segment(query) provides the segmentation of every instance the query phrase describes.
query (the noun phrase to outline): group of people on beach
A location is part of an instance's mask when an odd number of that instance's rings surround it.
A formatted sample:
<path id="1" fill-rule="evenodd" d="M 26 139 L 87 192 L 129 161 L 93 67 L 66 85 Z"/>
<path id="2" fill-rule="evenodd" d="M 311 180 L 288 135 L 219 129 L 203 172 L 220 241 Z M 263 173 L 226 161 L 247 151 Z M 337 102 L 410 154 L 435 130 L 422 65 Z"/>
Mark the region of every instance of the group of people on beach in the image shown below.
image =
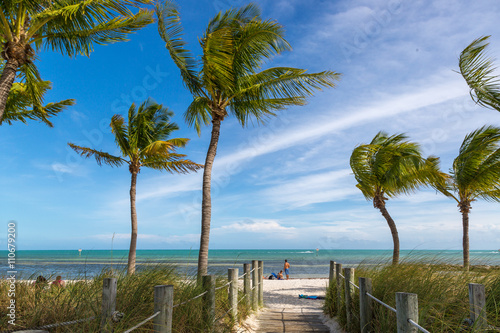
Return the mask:
<path id="1" fill-rule="evenodd" d="M 267 278 L 269 279 L 273 279 L 275 278 L 279 280 L 284 280 L 283 270 L 279 270 L 281 271 L 276 275 L 277 274 L 273 273 Z M 290 265 L 286 259 L 285 258 L 284 269 L 287 281 L 289 278 L 289 273 Z"/>
<path id="2" fill-rule="evenodd" d="M 38 276 L 34 283 L 33 283 L 36 288 L 41 289 L 45 289 L 49 284 L 47 280 L 44 276 L 40 275 L 41 276 Z M 50 284 L 51 288 L 64 288 L 66 284 L 64 280 L 62 280 L 62 276 L 57 276 L 55 280 Z"/>

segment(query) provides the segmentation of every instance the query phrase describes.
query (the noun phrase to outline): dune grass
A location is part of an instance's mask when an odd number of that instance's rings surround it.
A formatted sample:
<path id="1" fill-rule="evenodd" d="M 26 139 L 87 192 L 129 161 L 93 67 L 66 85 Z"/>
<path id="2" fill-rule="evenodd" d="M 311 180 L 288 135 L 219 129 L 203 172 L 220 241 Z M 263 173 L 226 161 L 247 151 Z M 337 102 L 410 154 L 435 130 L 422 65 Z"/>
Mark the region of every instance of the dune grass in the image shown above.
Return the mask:
<path id="1" fill-rule="evenodd" d="M 475 283 L 485 284 L 487 301 L 486 307 L 488 324 L 494 327 L 500 327 L 500 268 L 473 268 L 467 272 L 457 266 L 451 265 L 420 263 L 416 261 L 408 260 L 396 266 L 386 265 L 369 266 L 359 265 L 355 271 L 355 281 L 358 286 L 358 277 L 372 278 L 373 295 L 385 303 L 395 308 L 395 293 L 399 291 L 418 294 L 419 324 L 431 332 L 435 333 L 444 332 L 479 332 L 476 328 L 467 323 L 469 315 L 468 283 Z M 341 307 L 337 302 L 337 284 L 333 282 L 327 291 L 324 309 L 325 313 L 332 317 L 336 316 L 341 326 L 347 328 L 344 292 L 342 291 Z M 375 302 L 373 306 L 373 332 L 396 332 L 396 314 Z M 359 321 L 359 292 L 356 288 L 352 308 L 354 317 L 350 332 L 360 332 Z M 480 332 L 499 332 L 500 328 L 499 329 L 481 330 Z"/>
<path id="2" fill-rule="evenodd" d="M 116 310 L 124 314 L 123 318 L 117 323 L 113 323 L 114 332 L 122 332 L 134 326 L 150 316 L 154 313 L 154 285 L 174 285 L 174 305 L 183 302 L 203 292 L 202 288 L 196 284 L 196 277 L 179 276 L 172 266 L 159 265 L 145 267 L 132 276 L 127 276 L 125 270 L 114 274 L 109 270 L 103 270 L 100 275 L 93 278 L 70 283 L 64 288 L 35 288 L 32 283 L 21 281 L 16 282 L 16 327 L 9 324 L 6 310 L 10 300 L 8 296 L 9 283 L 3 279 L 0 283 L 0 329 L 16 329 L 36 327 L 96 316 L 96 319 L 85 322 L 59 328 L 50 332 L 99 332 L 102 295 L 103 279 L 109 277 L 117 277 L 117 293 Z M 173 309 L 173 331 L 181 333 L 196 332 L 206 332 L 208 327 L 203 318 L 202 307 L 202 298 L 199 298 Z M 218 318 L 229 310 L 227 288 L 223 288 L 216 291 L 216 307 L 215 318 Z M 234 323 L 227 314 L 223 319 L 217 321 L 213 327 L 215 332 L 231 332 Z M 250 313 L 250 304 L 245 299 L 237 306 L 240 320 Z M 152 332 L 153 324 L 152 320 L 133 332 Z M 227 278 L 220 276 L 216 277 L 217 286 L 227 283 Z"/>

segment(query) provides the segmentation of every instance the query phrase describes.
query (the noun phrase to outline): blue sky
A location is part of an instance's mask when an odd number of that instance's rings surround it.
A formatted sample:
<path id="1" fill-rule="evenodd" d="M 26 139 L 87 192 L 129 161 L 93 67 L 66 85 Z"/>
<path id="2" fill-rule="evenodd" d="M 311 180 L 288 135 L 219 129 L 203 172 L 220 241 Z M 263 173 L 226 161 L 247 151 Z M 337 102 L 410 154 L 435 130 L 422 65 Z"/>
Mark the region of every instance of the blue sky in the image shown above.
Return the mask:
<path id="1" fill-rule="evenodd" d="M 483 35 L 492 35 L 491 54 L 500 55 L 499 3 L 491 1 L 421 1 L 375 0 L 332 1 L 258 0 L 264 18 L 272 18 L 284 25 L 293 50 L 273 59 L 270 66 L 293 66 L 313 71 L 332 70 L 344 74 L 337 88 L 317 93 L 306 106 L 290 108 L 264 126 L 241 127 L 232 117 L 222 123 L 218 154 L 213 168 L 211 249 L 292 248 L 361 249 L 392 249 L 392 239 L 385 220 L 355 187 L 355 180 L 349 167 L 349 156 L 356 145 L 369 142 L 378 131 L 383 130 L 391 134 L 404 132 L 422 145 L 425 155 L 433 154 L 441 157 L 442 169 L 448 171 L 465 135 L 485 124 L 500 125 L 500 113 L 474 106 L 462 77 L 457 73 L 459 52 L 474 39 Z M 18 222 L 18 249 L 110 249 L 114 232 L 114 248 L 128 249 L 130 236 L 129 173 L 127 168 L 99 167 L 94 160 L 85 160 L 69 149 L 68 141 L 117 154 L 109 124 L 111 115 L 124 114 L 132 102 L 139 103 L 150 97 L 172 109 L 180 129 L 173 136 L 192 138 L 184 152 L 195 162 L 204 163 L 211 128 L 204 128 L 200 137 L 184 123 L 182 115 L 191 100 L 153 24 L 132 36 L 129 42 L 97 47 L 90 57 L 72 59 L 48 52 L 40 53 L 38 63 L 43 78 L 54 83 L 46 102 L 75 97 L 78 103 L 54 119 L 54 129 L 35 122 L 1 127 L 0 197 L 5 228 L 0 229 L 0 244 L 5 244 L 8 220 Z M 197 249 L 199 242 L 202 174 L 174 175 L 143 169 L 138 178 L 139 249 Z M 428 189 L 410 196 L 389 200 L 387 206 L 397 225 L 402 249 L 461 249 L 461 216 L 454 202 Z M 197 39 L 218 10 L 245 4 L 242 0 L 179 1 L 187 41 L 195 54 L 199 54 Z M 498 249 L 500 236 L 499 203 L 474 202 L 470 217 L 470 249 Z"/>

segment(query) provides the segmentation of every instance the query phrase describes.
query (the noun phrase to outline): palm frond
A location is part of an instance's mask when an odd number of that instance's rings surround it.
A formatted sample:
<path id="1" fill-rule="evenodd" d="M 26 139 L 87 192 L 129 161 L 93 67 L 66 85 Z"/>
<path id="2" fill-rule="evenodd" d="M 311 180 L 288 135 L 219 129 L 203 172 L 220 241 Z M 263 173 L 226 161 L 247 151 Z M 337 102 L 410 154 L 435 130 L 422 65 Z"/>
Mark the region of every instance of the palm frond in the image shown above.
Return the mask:
<path id="1" fill-rule="evenodd" d="M 13 84 L 7 100 L 5 110 L 2 120 L 10 125 L 14 122 L 19 121 L 25 123 L 29 120 L 37 120 L 42 122 L 51 127 L 53 126 L 49 119 L 70 106 L 75 104 L 74 99 L 69 99 L 58 102 L 53 102 L 46 105 L 42 105 L 33 102 L 33 98 L 32 94 L 25 83 L 17 82 Z M 51 83 L 48 81 L 38 81 L 36 89 L 40 91 L 43 96 L 47 90 L 51 89 Z"/>
<path id="2" fill-rule="evenodd" d="M 189 160 L 181 159 L 187 155 L 181 154 L 177 154 L 173 153 L 166 156 L 152 156 L 144 159 L 142 165 L 154 169 L 164 171 L 171 173 L 181 173 L 185 174 L 193 171 L 195 172 L 204 166 Z"/>
<path id="3" fill-rule="evenodd" d="M 173 138 L 175 139 L 170 139 L 166 141 L 155 141 L 148 145 L 148 146 L 141 150 L 141 156 L 145 157 L 157 155 L 160 156 L 167 156 L 175 151 L 176 148 L 181 147 L 185 147 L 190 140 L 186 138 Z"/>
<path id="4" fill-rule="evenodd" d="M 467 135 L 464 140 L 459 151 L 459 155 L 454 159 L 453 166 L 452 175 L 455 187 L 460 196 L 471 200 L 477 197 L 485 199 L 491 194 L 496 194 L 495 189 L 500 186 L 500 148 L 500 128 L 492 126 L 484 126 Z M 498 200 L 492 197 L 487 200 Z"/>
<path id="5" fill-rule="evenodd" d="M 236 95 L 232 99 L 230 109 L 244 127 L 253 116 L 259 121 L 271 115 L 274 115 L 274 111 L 279 110 L 292 105 L 304 105 L 307 97 L 313 95 L 315 90 L 320 90 L 324 87 L 334 87 L 340 75 L 337 73 L 327 71 L 325 72 L 308 74 L 302 69 L 280 67 L 278 68 L 270 68 L 259 73 L 243 77 L 240 81 L 240 89 Z"/>
<path id="6" fill-rule="evenodd" d="M 242 75 L 255 73 L 262 65 L 265 61 L 282 52 L 291 50 L 291 46 L 284 38 L 285 33 L 283 26 L 276 22 L 269 20 L 254 19 L 239 28 L 236 33 L 235 40 L 234 62 L 236 71 Z"/>
<path id="7" fill-rule="evenodd" d="M 155 10 L 158 20 L 158 28 L 160 36 L 165 43 L 171 57 L 176 65 L 180 70 L 184 83 L 191 93 L 196 94 L 201 94 L 202 90 L 197 71 L 198 64 L 192 55 L 190 51 L 185 48 L 186 42 L 182 39 L 183 29 L 181 24 L 180 15 L 176 5 L 171 1 L 165 1 L 165 3 L 156 5 Z"/>
<path id="8" fill-rule="evenodd" d="M 485 51 L 489 44 L 488 41 L 491 36 L 484 36 L 475 40 L 461 52 L 459 63 L 460 72 L 469 86 L 472 99 L 478 104 L 484 107 L 500 111 L 500 81 L 498 76 L 494 75 L 496 68 L 493 63 L 494 60 L 486 55 Z"/>
<path id="9" fill-rule="evenodd" d="M 110 124 L 111 130 L 115 137 L 115 141 L 120 150 L 124 156 L 131 156 L 131 150 L 130 143 L 128 139 L 128 130 L 124 118 L 120 115 L 114 115 L 111 120 Z"/>
<path id="10" fill-rule="evenodd" d="M 140 10 L 135 14 L 128 16 L 121 16 L 107 19 L 100 22 L 87 22 L 91 19 L 84 16 L 72 19 L 73 24 L 62 24 L 62 21 L 67 22 L 66 16 L 59 17 L 54 13 L 55 17 L 46 23 L 40 30 L 34 40 L 38 48 L 44 47 L 53 51 L 72 57 L 76 55 L 83 55 L 88 56 L 94 49 L 94 44 L 103 45 L 128 40 L 127 35 L 140 29 L 153 22 L 153 12 L 148 10 Z"/>
<path id="11" fill-rule="evenodd" d="M 190 126 L 194 126 L 199 136 L 201 132 L 201 126 L 209 124 L 211 120 L 210 103 L 205 97 L 195 97 L 191 103 L 185 113 L 184 116 L 186 123 Z"/>
<path id="12" fill-rule="evenodd" d="M 72 143 L 67 143 L 72 149 L 83 157 L 86 158 L 94 157 L 99 166 L 102 166 L 102 164 L 106 164 L 112 166 L 120 166 L 126 161 L 120 157 L 114 156 L 108 153 L 107 153 L 89 148 L 76 145 Z"/>
<path id="13" fill-rule="evenodd" d="M 200 41 L 203 52 L 202 59 L 203 66 L 201 72 L 200 79 L 207 92 L 213 100 L 216 100 L 233 94 L 235 86 L 236 78 L 233 69 L 234 47 L 234 43 L 232 31 L 229 27 L 224 27 L 210 33 L 207 32 Z"/>

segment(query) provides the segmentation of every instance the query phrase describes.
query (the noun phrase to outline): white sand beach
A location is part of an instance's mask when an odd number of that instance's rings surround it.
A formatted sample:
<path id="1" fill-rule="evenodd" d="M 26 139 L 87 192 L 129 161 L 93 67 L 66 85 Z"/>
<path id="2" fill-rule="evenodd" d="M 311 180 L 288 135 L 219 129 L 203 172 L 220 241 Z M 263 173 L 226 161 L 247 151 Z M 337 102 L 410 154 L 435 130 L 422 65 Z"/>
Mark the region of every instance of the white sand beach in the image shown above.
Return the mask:
<path id="1" fill-rule="evenodd" d="M 330 329 L 330 333 L 343 333 L 338 324 L 333 320 L 328 320 L 322 313 L 323 300 L 319 300 L 299 298 L 299 294 L 321 296 L 325 296 L 326 288 L 329 279 L 301 279 L 279 280 L 264 280 L 264 299 L 265 307 L 276 310 L 283 310 L 287 312 L 316 312 L 322 317 L 324 322 Z M 247 319 L 238 332 L 246 332 L 251 333 L 258 328 L 257 314 L 252 315 Z"/>

